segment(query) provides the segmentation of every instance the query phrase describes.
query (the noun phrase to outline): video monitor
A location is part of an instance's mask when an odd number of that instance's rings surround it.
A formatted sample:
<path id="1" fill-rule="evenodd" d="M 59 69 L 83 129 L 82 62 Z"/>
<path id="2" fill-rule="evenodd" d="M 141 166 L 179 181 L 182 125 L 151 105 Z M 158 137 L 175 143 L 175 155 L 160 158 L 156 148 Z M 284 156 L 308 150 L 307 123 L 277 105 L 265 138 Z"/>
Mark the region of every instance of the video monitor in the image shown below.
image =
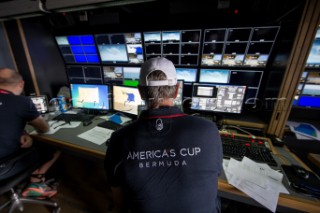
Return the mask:
<path id="1" fill-rule="evenodd" d="M 177 79 L 182 80 L 185 82 L 196 82 L 197 73 L 197 69 L 195 68 L 176 68 Z"/>
<path id="2" fill-rule="evenodd" d="M 181 42 L 189 42 L 187 43 L 196 42 L 200 42 L 201 30 L 183 30 L 185 31 L 181 31 Z"/>
<path id="3" fill-rule="evenodd" d="M 302 94 L 305 95 L 320 96 L 320 85 L 312 84 L 305 84 L 302 91 Z"/>
<path id="4" fill-rule="evenodd" d="M 129 63 L 136 63 L 134 64 L 142 63 L 144 62 L 143 49 L 142 44 L 127 44 L 127 49 L 129 61 Z"/>
<path id="5" fill-rule="evenodd" d="M 222 62 L 222 54 L 213 54 L 215 55 L 209 54 L 202 54 L 201 63 L 203 65 L 213 66 L 214 65 L 220 65 Z"/>
<path id="6" fill-rule="evenodd" d="M 124 79 L 123 81 L 123 85 L 127 86 L 136 87 L 139 85 L 139 80 Z"/>
<path id="7" fill-rule="evenodd" d="M 59 47 L 61 53 L 64 59 L 65 63 L 70 64 L 95 64 L 100 63 L 100 60 L 98 54 L 97 48 L 96 48 L 93 35 L 69 35 L 67 36 L 56 36 L 55 39 Z"/>
<path id="8" fill-rule="evenodd" d="M 293 106 L 296 107 L 303 108 L 320 109 L 320 71 L 316 70 L 306 70 L 302 73 L 299 84 L 296 90 L 296 93 L 294 99 Z"/>
<path id="9" fill-rule="evenodd" d="M 35 106 L 37 110 L 40 114 L 43 114 L 48 112 L 48 101 L 46 96 L 45 95 L 41 95 L 39 96 L 30 96 L 30 98 Z"/>
<path id="10" fill-rule="evenodd" d="M 249 70 L 231 70 L 230 73 L 230 77 L 229 84 L 236 85 L 242 85 L 247 86 L 247 90 L 245 100 L 246 100 L 245 104 L 255 104 L 258 94 L 263 75 L 263 71 Z"/>
<path id="11" fill-rule="evenodd" d="M 257 41 L 264 41 L 262 42 L 269 41 L 275 41 L 279 30 L 279 27 L 277 26 L 272 27 L 272 26 L 270 27 L 257 27 L 253 29 L 253 32 L 251 40 L 252 42 Z"/>
<path id="12" fill-rule="evenodd" d="M 220 69 L 200 69 L 199 80 L 199 82 L 204 83 L 225 83 L 223 84 L 229 83 L 230 74 L 230 70 Z"/>
<path id="13" fill-rule="evenodd" d="M 252 28 L 230 28 L 226 30 L 228 31 L 227 32 L 226 41 L 231 42 L 242 42 L 240 41 L 246 42 L 250 40 L 251 32 Z"/>
<path id="14" fill-rule="evenodd" d="M 140 67 L 123 67 L 123 78 L 126 79 L 130 79 L 132 80 L 139 79 L 140 71 Z"/>
<path id="15" fill-rule="evenodd" d="M 203 53 L 206 54 L 222 54 L 224 49 L 224 44 L 222 43 L 205 43 L 203 47 Z"/>
<path id="16" fill-rule="evenodd" d="M 317 68 L 320 67 L 320 37 L 319 39 L 315 39 L 313 43 L 310 51 L 309 54 L 308 59 L 307 57 L 306 67 L 313 67 Z"/>
<path id="17" fill-rule="evenodd" d="M 108 85 L 102 85 L 80 84 L 70 84 L 71 95 L 72 99 L 72 106 L 75 108 L 87 109 L 102 110 L 108 110 L 110 109 L 109 104 L 109 90 Z"/>
<path id="18" fill-rule="evenodd" d="M 207 42 L 224 42 L 225 40 L 226 33 L 226 29 L 208 29 L 204 31 L 204 41 Z"/>
<path id="19" fill-rule="evenodd" d="M 67 75 L 69 79 L 72 78 L 80 78 L 84 79 L 85 75 L 84 77 L 84 73 L 82 67 L 83 66 L 71 65 L 69 66 L 67 66 Z"/>
<path id="20" fill-rule="evenodd" d="M 179 54 L 180 52 L 180 44 L 163 44 L 162 49 L 163 49 L 162 53 L 163 51 L 163 54 Z"/>
<path id="21" fill-rule="evenodd" d="M 180 42 L 181 38 L 180 37 L 180 33 L 182 32 L 178 31 L 163 31 L 162 34 L 162 42 L 165 43 L 175 43 Z"/>
<path id="22" fill-rule="evenodd" d="M 263 71 L 247 70 L 231 70 L 230 75 L 230 79 L 229 83 L 235 85 L 244 85 L 250 87 L 254 87 L 259 88 L 262 80 L 263 75 Z"/>
<path id="23" fill-rule="evenodd" d="M 104 82 L 107 83 L 117 83 L 122 84 L 123 80 L 123 67 L 119 66 L 103 66 Z"/>
<path id="24" fill-rule="evenodd" d="M 181 59 L 180 64 L 183 65 L 198 65 L 198 55 L 181 55 Z"/>
<path id="25" fill-rule="evenodd" d="M 100 55 L 101 60 L 103 64 L 140 64 L 144 62 L 144 56 L 142 42 L 142 38 L 141 33 L 137 32 L 132 33 L 128 33 L 106 34 L 99 34 L 95 35 L 96 41 Z"/>
<path id="26" fill-rule="evenodd" d="M 306 73 L 308 72 L 304 72 L 302 76 L 303 78 L 303 75 L 306 79 L 306 83 L 311 84 L 320 84 L 320 72 L 310 71 L 311 72 Z M 309 75 L 306 75 L 307 74 Z"/>
<path id="27" fill-rule="evenodd" d="M 318 96 L 300 96 L 298 101 L 297 104 L 298 107 L 311 108 L 316 109 L 320 109 L 320 97 Z"/>
<path id="28" fill-rule="evenodd" d="M 232 85 L 205 84 L 194 83 L 193 86 L 192 96 L 191 109 L 195 110 L 204 111 L 231 113 L 240 114 L 242 110 L 243 105 L 245 96 L 246 86 Z"/>
<path id="29" fill-rule="evenodd" d="M 126 48 L 126 45 L 120 44 L 114 44 L 110 45 L 98 45 L 98 48 L 99 50 L 102 63 L 127 63 L 129 62 Z"/>
<path id="30" fill-rule="evenodd" d="M 128 44 L 142 44 L 142 38 L 141 33 L 126 33 L 124 34 L 125 38 L 125 42 Z"/>
<path id="31" fill-rule="evenodd" d="M 272 42 L 257 42 L 255 43 L 251 43 L 249 44 L 247 53 L 245 57 L 244 65 L 252 66 L 253 67 L 266 66 L 273 44 Z"/>
<path id="32" fill-rule="evenodd" d="M 161 46 L 160 44 L 145 44 L 145 50 L 146 54 L 160 54 L 162 53 Z"/>
<path id="33" fill-rule="evenodd" d="M 225 46 L 225 47 L 222 64 L 225 65 L 233 66 L 236 65 L 243 65 L 244 57 L 245 59 L 245 54 L 247 46 L 247 43 L 241 42 L 237 43 L 227 43 Z"/>
<path id="34" fill-rule="evenodd" d="M 159 43 L 160 45 L 161 41 L 161 32 L 144 32 L 144 43 Z"/>
<path id="35" fill-rule="evenodd" d="M 180 64 L 179 55 L 164 55 L 162 56 L 166 58 L 171 61 L 173 62 L 171 63 L 178 65 L 176 64 Z"/>
<path id="36" fill-rule="evenodd" d="M 181 54 L 199 54 L 199 44 L 197 43 L 192 43 L 194 44 L 190 43 L 190 44 L 188 43 L 184 44 L 183 42 L 181 45 Z"/>
<path id="37" fill-rule="evenodd" d="M 97 78 L 102 79 L 102 75 L 101 68 L 100 66 L 84 66 L 84 71 L 86 79 L 87 78 Z"/>
<path id="38" fill-rule="evenodd" d="M 113 110 L 117 111 L 134 115 L 138 115 L 138 107 L 139 105 L 143 105 L 143 102 L 141 98 L 137 87 L 131 87 L 120 85 L 113 85 L 113 96 L 112 100 L 113 104 Z"/>

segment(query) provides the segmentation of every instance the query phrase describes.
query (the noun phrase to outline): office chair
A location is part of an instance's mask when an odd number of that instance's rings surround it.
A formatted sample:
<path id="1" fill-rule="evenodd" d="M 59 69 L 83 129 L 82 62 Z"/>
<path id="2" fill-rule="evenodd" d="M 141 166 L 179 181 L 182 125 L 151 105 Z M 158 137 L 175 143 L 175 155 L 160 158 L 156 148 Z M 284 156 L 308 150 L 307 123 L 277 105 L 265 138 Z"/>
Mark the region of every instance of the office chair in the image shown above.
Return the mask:
<path id="1" fill-rule="evenodd" d="M 60 208 L 57 202 L 49 200 L 41 200 L 33 198 L 22 197 L 20 191 L 16 189 L 18 185 L 29 179 L 30 175 L 38 168 L 40 164 L 33 164 L 28 166 L 18 173 L 12 176 L 1 178 L 1 175 L 6 172 L 1 172 L 1 171 L 6 170 L 5 167 L 12 167 L 20 158 L 20 160 L 27 155 L 28 152 L 21 153 L 15 154 L 9 158 L 4 159 L 0 159 L 0 172 L 0 195 L 4 195 L 6 193 L 10 193 L 10 200 L 9 200 L 3 204 L 0 204 L 0 213 L 4 209 L 8 207 L 8 213 L 12 213 L 16 210 L 19 210 L 21 213 L 24 209 L 23 204 L 27 203 L 34 204 L 39 204 L 53 207 L 52 213 L 60 213 Z"/>

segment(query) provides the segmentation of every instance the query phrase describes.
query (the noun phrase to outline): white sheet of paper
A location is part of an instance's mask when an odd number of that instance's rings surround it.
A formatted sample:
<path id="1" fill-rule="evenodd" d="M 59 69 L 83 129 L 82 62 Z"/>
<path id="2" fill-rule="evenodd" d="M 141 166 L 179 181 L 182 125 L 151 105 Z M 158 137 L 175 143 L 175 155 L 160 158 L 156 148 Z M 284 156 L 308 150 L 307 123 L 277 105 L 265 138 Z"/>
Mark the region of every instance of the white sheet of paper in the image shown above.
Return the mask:
<path id="1" fill-rule="evenodd" d="M 278 179 L 282 180 L 282 174 L 277 172 L 273 170 L 267 165 L 262 164 L 262 166 L 249 159 L 244 158 L 241 162 L 231 158 L 226 168 L 228 175 L 227 174 L 229 184 L 234 186 L 248 195 L 274 213 L 276 210 L 279 194 L 282 188 L 282 182 Z"/>
<path id="2" fill-rule="evenodd" d="M 107 141 L 111 136 L 111 134 L 115 131 L 109 129 L 96 126 L 96 127 L 93 128 L 89 130 L 78 135 L 78 137 L 79 137 L 83 139 L 87 140 L 93 143 L 100 145 Z"/>

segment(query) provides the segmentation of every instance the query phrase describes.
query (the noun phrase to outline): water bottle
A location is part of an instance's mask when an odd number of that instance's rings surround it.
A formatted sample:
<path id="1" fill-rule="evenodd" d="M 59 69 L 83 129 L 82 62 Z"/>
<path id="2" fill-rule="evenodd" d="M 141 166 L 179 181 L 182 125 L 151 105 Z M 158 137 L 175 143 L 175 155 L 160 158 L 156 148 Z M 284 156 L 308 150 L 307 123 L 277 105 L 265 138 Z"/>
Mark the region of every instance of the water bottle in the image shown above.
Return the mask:
<path id="1" fill-rule="evenodd" d="M 58 96 L 59 104 L 59 109 L 62 113 L 66 112 L 68 108 L 67 107 L 66 98 L 63 96 Z"/>

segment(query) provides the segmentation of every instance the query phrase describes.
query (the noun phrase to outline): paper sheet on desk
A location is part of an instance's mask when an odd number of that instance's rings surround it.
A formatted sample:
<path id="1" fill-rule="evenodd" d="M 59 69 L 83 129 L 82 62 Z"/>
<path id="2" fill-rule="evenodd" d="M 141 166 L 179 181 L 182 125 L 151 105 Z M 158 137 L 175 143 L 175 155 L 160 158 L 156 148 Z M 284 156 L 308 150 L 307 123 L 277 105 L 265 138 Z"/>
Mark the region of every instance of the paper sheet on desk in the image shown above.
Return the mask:
<path id="1" fill-rule="evenodd" d="M 284 193 L 288 193 L 282 183 L 282 174 L 272 169 L 266 164 L 259 164 L 245 157 L 242 161 L 238 161 L 234 159 L 230 159 L 229 163 L 225 162 L 223 163 L 224 169 L 228 182 L 251 197 L 258 202 L 263 205 L 271 211 L 275 213 L 276 209 L 279 195 L 280 192 Z"/>
<path id="2" fill-rule="evenodd" d="M 79 126 L 81 122 L 77 121 L 72 121 L 74 122 L 67 123 L 64 121 L 49 121 L 48 123 L 50 128 L 48 132 L 44 133 L 38 133 L 37 131 L 33 131 L 29 134 L 53 134 L 59 130 L 59 129 L 66 128 L 74 128 Z"/>
<path id="3" fill-rule="evenodd" d="M 78 137 L 82 138 L 83 139 L 87 140 L 93 143 L 100 145 L 107 141 L 111 136 L 112 132 L 114 132 L 114 130 L 111 130 L 109 129 L 96 126 L 96 127 L 93 128 L 85 132 L 78 135 Z"/>

